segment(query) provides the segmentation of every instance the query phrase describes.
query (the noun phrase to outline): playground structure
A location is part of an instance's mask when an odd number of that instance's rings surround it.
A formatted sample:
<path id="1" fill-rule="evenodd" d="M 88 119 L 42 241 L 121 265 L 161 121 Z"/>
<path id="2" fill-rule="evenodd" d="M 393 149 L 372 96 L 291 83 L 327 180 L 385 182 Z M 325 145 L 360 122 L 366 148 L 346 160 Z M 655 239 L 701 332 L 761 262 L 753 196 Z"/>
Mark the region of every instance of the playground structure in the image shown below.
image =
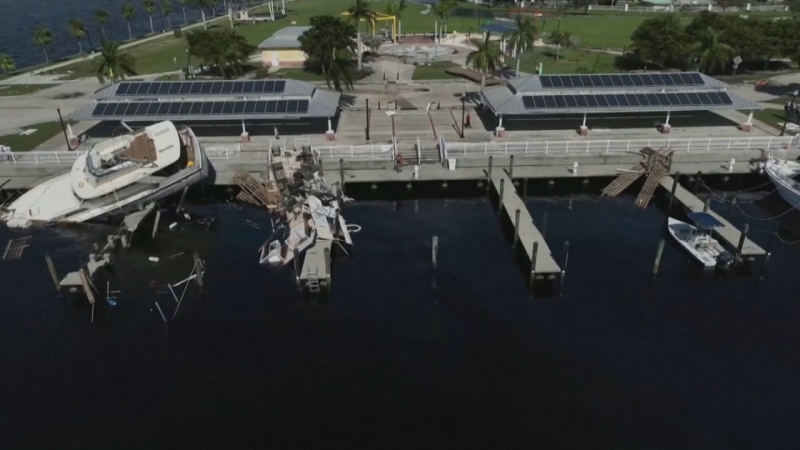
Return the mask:
<path id="1" fill-rule="evenodd" d="M 376 22 L 389 21 L 391 26 L 391 39 L 393 43 L 397 43 L 397 37 L 398 33 L 397 24 L 397 20 L 396 16 L 383 13 L 375 11 L 371 11 L 374 17 L 374 18 L 368 21 L 371 23 L 372 32 L 372 36 L 377 36 L 377 31 Z M 344 12 L 340 14 L 343 16 L 351 16 L 350 12 Z M 367 21 L 364 19 L 360 19 L 360 21 Z"/>

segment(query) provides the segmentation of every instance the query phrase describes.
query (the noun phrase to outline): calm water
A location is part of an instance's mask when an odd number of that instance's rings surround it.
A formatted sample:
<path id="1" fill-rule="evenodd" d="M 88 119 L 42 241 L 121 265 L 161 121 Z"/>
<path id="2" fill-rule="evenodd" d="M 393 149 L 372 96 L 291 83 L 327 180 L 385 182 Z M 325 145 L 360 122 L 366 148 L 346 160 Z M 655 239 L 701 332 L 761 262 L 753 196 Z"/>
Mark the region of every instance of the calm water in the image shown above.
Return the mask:
<path id="1" fill-rule="evenodd" d="M 351 255 L 336 260 L 333 293 L 326 302 L 314 303 L 297 295 L 290 270 L 274 273 L 256 265 L 256 250 L 267 234 L 247 224 L 267 219 L 260 211 L 228 205 L 193 207 L 194 211 L 216 217 L 213 229 L 191 225 L 119 256 L 111 287 L 122 290 L 116 307 L 101 305 L 92 327 L 88 308 L 56 297 L 42 258 L 50 252 L 62 273 L 73 268 L 106 228 L 39 231 L 20 261 L 1 261 L 0 346 L 0 448 L 197 448 L 201 446 L 532 448 L 791 448 L 797 444 L 794 409 L 800 398 L 798 308 L 797 246 L 776 245 L 763 283 L 753 276 L 703 274 L 675 245 L 667 244 L 658 280 L 651 285 L 652 263 L 666 218 L 663 208 L 635 209 L 632 198 L 575 197 L 535 197 L 528 205 L 537 221 L 548 211 L 548 241 L 560 261 L 563 240 L 572 244 L 563 296 L 531 297 L 491 207 L 483 200 L 361 201 L 345 209 L 348 221 L 363 226 Z M 157 291 L 187 275 L 192 262 L 188 254 L 169 260 L 170 254 L 199 249 L 208 263 L 206 294 L 200 298 L 192 287 L 176 319 L 166 330 L 152 303 L 157 299 L 170 316 L 175 302 Z M 430 241 L 435 234 L 441 239 L 436 288 L 431 288 Z M 786 208 L 774 201 L 742 207 L 763 217 Z M 13 234 L 0 228 L 0 245 Z M 146 262 L 150 255 L 162 256 L 159 265 Z M 764 244 L 766 234 L 754 231 L 755 239 Z M 731 216 L 738 224 L 745 219 L 739 211 Z M 798 223 L 793 212 L 784 223 Z"/>
<path id="2" fill-rule="evenodd" d="M 44 63 L 44 55 L 41 48 L 32 42 L 33 29 L 42 26 L 48 28 L 54 36 L 53 46 L 48 51 L 51 61 L 77 54 L 78 50 L 77 40 L 68 33 L 68 21 L 74 19 L 80 19 L 87 28 L 95 46 L 99 46 L 102 37 L 101 28 L 96 22 L 94 13 L 95 9 L 102 8 L 109 12 L 109 20 L 105 27 L 106 35 L 109 40 L 123 41 L 128 39 L 127 24 L 122 16 L 121 7 L 125 0 L 87 0 L 77 1 L 55 0 L 28 0 L 22 1 L 0 0 L 0 52 L 10 55 L 15 61 L 18 68 Z M 137 15 L 131 22 L 131 27 L 134 37 L 142 36 L 150 32 L 150 22 L 142 7 L 142 1 L 129 1 L 136 10 Z M 183 13 L 177 1 L 172 1 L 174 11 L 170 16 L 173 26 L 182 25 L 184 21 Z M 167 27 L 168 23 L 165 16 L 162 27 L 160 11 L 153 15 L 154 30 L 158 31 Z M 200 11 L 194 7 L 187 7 L 186 16 L 189 22 L 200 20 Z M 83 44 L 84 51 L 88 49 L 88 40 L 84 39 Z M 217 11 L 223 11 L 221 1 Z"/>

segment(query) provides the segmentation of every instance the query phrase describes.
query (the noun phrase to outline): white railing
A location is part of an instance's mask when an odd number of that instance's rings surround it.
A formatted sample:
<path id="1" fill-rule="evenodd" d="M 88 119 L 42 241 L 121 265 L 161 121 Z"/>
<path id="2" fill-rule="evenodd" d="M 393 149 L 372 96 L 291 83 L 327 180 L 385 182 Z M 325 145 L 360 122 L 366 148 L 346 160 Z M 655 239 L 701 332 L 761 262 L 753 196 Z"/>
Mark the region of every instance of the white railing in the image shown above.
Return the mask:
<path id="1" fill-rule="evenodd" d="M 667 149 L 680 153 L 731 152 L 753 150 L 763 150 L 767 151 L 786 150 L 791 146 L 795 150 L 799 143 L 791 137 L 738 137 L 734 138 L 666 139 L 612 140 L 558 141 L 500 142 L 475 143 L 447 142 L 445 147 L 448 157 L 461 157 L 495 155 L 544 155 L 619 154 L 629 152 L 636 152 L 646 147 L 657 149 Z"/>
<path id="2" fill-rule="evenodd" d="M 588 9 L 594 11 L 638 12 L 641 13 L 664 12 L 689 11 L 696 12 L 702 11 L 721 12 L 743 12 L 788 11 L 788 7 L 783 5 L 757 5 L 749 4 L 739 7 L 731 6 L 724 9 L 720 6 L 705 4 L 689 4 L 677 5 L 669 6 L 638 6 L 624 5 L 620 6 L 602 5 L 590 5 Z"/>
<path id="3" fill-rule="evenodd" d="M 0 164 L 72 164 L 83 152 L 71 152 L 65 151 L 61 152 L 49 151 L 37 151 L 33 152 L 6 152 L 0 153 Z"/>
<path id="4" fill-rule="evenodd" d="M 322 158 L 327 159 L 352 159 L 375 160 L 392 160 L 394 157 L 393 151 L 394 145 L 392 144 L 381 145 L 331 146 L 314 147 L 315 152 Z"/>
<path id="5" fill-rule="evenodd" d="M 203 147 L 207 157 L 210 160 L 221 160 L 240 159 L 242 155 L 241 145 L 237 145 L 232 147 L 226 146 L 217 146 Z"/>

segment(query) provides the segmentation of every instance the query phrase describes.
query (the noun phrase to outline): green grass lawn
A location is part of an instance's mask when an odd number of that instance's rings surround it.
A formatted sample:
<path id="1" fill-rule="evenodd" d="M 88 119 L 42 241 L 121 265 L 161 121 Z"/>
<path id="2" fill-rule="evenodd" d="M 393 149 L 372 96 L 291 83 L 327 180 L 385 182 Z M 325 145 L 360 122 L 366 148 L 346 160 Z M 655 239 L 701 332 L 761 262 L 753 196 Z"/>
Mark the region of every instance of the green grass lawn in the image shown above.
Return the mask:
<path id="1" fill-rule="evenodd" d="M 785 121 L 785 113 L 783 109 L 767 109 L 760 111 L 754 111 L 754 118 L 763 122 L 777 129 L 777 130 L 781 130 L 782 126 Z"/>
<path id="2" fill-rule="evenodd" d="M 458 67 L 458 64 L 448 61 L 440 61 L 438 62 L 434 62 L 429 65 L 422 65 L 416 66 L 412 78 L 414 80 L 426 80 L 449 79 L 456 79 L 458 78 L 444 71 L 452 67 Z"/>
<path id="3" fill-rule="evenodd" d="M 0 84 L 0 97 L 7 96 L 11 96 L 26 95 L 30 94 L 52 87 L 57 86 L 57 84 L 27 84 L 5 85 Z"/>
<path id="4" fill-rule="evenodd" d="M 587 73 L 602 73 L 616 72 L 620 70 L 614 65 L 618 55 L 596 52 L 576 50 L 561 50 L 557 61 L 555 55 L 548 50 L 537 48 L 534 52 L 524 53 L 520 67 L 520 71 L 535 74 L 538 62 L 543 62 L 543 74 L 569 74 L 582 72 Z M 516 68 L 516 60 L 508 57 L 505 62 L 512 68 Z"/>
<path id="5" fill-rule="evenodd" d="M 17 134 L 0 136 L 0 144 L 8 146 L 15 152 L 24 151 L 29 151 L 34 149 L 59 133 L 62 133 L 62 128 L 60 122 L 57 121 L 53 122 L 46 122 L 23 127 L 25 129 L 36 129 L 37 131 L 29 135 L 23 135 Z"/>

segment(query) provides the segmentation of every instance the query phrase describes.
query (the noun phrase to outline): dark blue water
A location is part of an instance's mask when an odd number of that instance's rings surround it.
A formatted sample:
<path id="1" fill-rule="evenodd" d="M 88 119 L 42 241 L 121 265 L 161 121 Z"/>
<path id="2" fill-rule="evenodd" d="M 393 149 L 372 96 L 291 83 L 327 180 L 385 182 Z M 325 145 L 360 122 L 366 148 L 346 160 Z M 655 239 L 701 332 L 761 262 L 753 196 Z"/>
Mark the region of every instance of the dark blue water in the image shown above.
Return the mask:
<path id="1" fill-rule="evenodd" d="M 78 53 L 77 41 L 69 34 L 68 22 L 73 19 L 80 19 L 87 28 L 95 46 L 99 46 L 102 38 L 101 27 L 96 21 L 94 11 L 99 8 L 107 10 L 110 16 L 105 28 L 106 36 L 109 40 L 124 41 L 128 39 L 127 23 L 122 16 L 121 8 L 125 0 L 89 0 L 75 1 L 53 0 L 30 0 L 20 1 L 2 0 L 0 4 L 0 54 L 4 53 L 9 55 L 15 60 L 17 69 L 44 63 L 45 61 L 42 49 L 33 42 L 33 30 L 39 26 L 48 28 L 53 35 L 54 41 L 48 52 L 51 61 L 70 56 Z M 150 21 L 142 7 L 142 1 L 128 1 L 135 7 L 137 15 L 130 23 L 134 38 L 150 33 Z M 169 16 L 173 26 L 184 25 L 183 11 L 178 1 L 172 1 L 174 12 Z M 160 31 L 169 25 L 165 16 L 162 22 L 160 8 L 153 16 L 154 30 Z M 197 7 L 186 7 L 186 17 L 189 22 L 200 20 L 201 15 Z M 84 39 L 83 46 L 85 52 L 88 48 L 88 40 Z M 220 1 L 219 12 L 223 11 Z"/>
<path id="2" fill-rule="evenodd" d="M 297 295 L 290 270 L 274 273 L 256 265 L 256 250 L 267 234 L 244 221 L 263 222 L 263 212 L 229 205 L 194 207 L 195 211 L 216 217 L 216 227 L 190 226 L 119 256 L 111 287 L 122 290 L 116 307 L 98 307 L 95 325 L 89 325 L 89 308 L 56 297 L 42 258 L 49 252 L 62 272 L 72 268 L 104 230 L 39 232 L 20 261 L 0 261 L 3 294 L 0 303 L 0 448 L 364 447 L 491 448 L 793 448 L 797 442 L 794 408 L 800 398 L 798 349 L 797 246 L 776 245 L 763 283 L 756 276 L 703 274 L 675 245 L 666 246 L 658 280 L 651 284 L 652 264 L 666 215 L 657 205 L 641 212 L 632 206 L 633 197 L 614 199 L 580 196 L 573 198 L 540 197 L 528 202 L 536 221 L 548 212 L 547 239 L 559 261 L 565 239 L 572 243 L 563 296 L 532 297 L 490 205 L 482 200 L 361 201 L 345 209 L 348 221 L 363 226 L 351 254 L 336 261 L 332 296 L 324 302 L 312 302 Z M 175 303 L 158 290 L 188 274 L 192 257 L 170 254 L 198 249 L 208 264 L 206 292 L 201 298 L 192 287 L 177 317 L 166 329 L 152 305 L 157 299 L 170 317 Z M 440 246 L 436 288 L 431 288 L 430 240 L 438 234 Z M 742 205 L 751 214 L 770 215 L 767 206 Z M 162 256 L 161 264 L 147 263 L 149 255 Z M 755 240 L 765 243 L 766 233 L 753 232 Z M 735 211 L 733 220 L 740 223 L 745 216 Z M 2 229 L 0 244 L 12 233 Z"/>

